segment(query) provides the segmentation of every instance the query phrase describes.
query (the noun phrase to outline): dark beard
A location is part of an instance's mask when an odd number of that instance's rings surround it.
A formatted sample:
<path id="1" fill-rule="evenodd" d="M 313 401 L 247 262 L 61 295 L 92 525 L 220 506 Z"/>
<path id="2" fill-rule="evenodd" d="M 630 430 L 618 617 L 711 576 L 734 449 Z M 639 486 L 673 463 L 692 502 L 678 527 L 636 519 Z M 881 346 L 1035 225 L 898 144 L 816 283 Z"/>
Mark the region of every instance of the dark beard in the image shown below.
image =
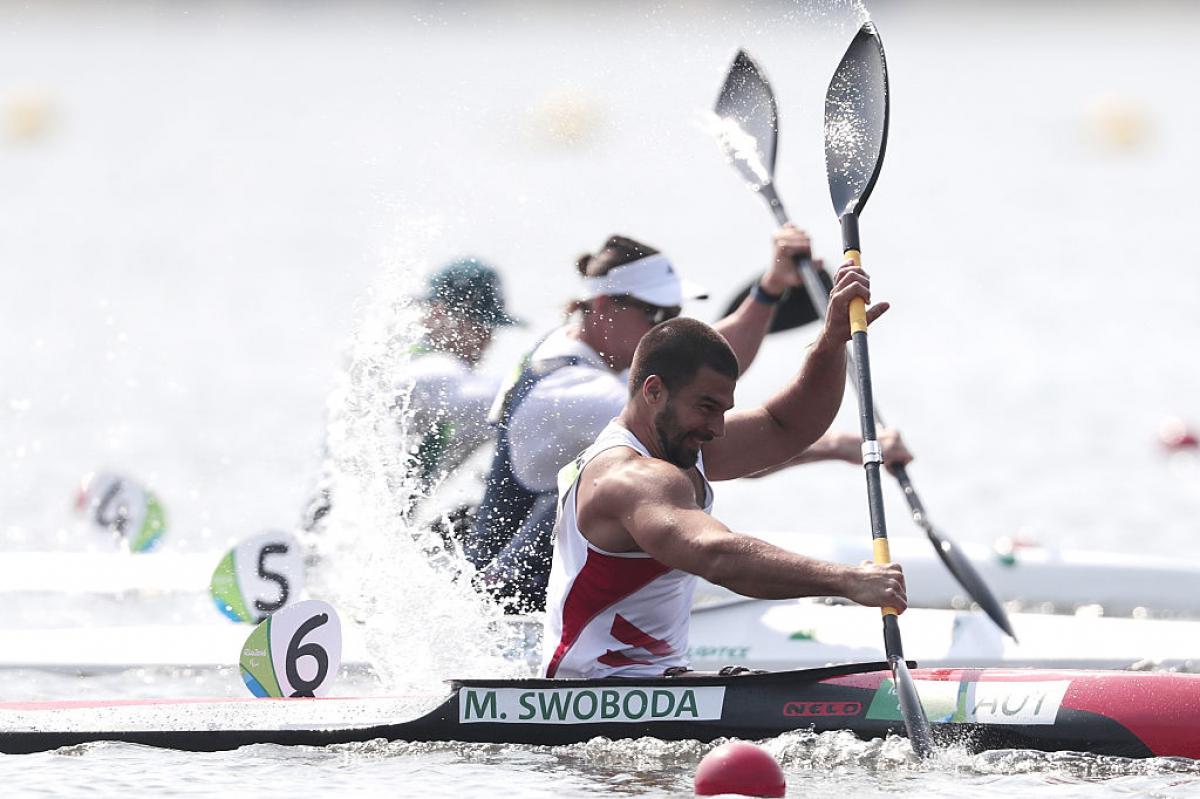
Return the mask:
<path id="1" fill-rule="evenodd" d="M 695 467 L 698 459 L 699 449 L 690 452 L 684 448 L 684 442 L 689 432 L 679 430 L 678 420 L 672 406 L 668 403 L 664 409 L 654 420 L 655 430 L 659 438 L 660 446 L 667 461 L 684 470 Z"/>

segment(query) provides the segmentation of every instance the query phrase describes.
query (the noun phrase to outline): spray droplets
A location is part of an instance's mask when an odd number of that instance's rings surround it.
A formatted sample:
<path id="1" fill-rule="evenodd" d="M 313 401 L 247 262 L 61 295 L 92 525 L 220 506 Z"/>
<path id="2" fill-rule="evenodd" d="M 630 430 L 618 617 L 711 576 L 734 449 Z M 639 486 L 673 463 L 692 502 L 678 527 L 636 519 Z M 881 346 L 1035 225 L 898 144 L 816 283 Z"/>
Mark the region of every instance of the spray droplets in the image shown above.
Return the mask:
<path id="1" fill-rule="evenodd" d="M 764 163 L 764 158 L 758 139 L 750 133 L 735 119 L 708 114 L 705 119 L 705 128 L 715 137 L 730 161 L 756 189 L 771 182 L 771 177 Z"/>
<path id="2" fill-rule="evenodd" d="M 832 200 L 839 216 L 859 208 L 869 192 L 883 154 L 887 131 L 887 76 L 883 53 L 873 26 L 868 22 L 854 39 L 837 69 L 827 91 L 825 105 L 825 153 Z"/>

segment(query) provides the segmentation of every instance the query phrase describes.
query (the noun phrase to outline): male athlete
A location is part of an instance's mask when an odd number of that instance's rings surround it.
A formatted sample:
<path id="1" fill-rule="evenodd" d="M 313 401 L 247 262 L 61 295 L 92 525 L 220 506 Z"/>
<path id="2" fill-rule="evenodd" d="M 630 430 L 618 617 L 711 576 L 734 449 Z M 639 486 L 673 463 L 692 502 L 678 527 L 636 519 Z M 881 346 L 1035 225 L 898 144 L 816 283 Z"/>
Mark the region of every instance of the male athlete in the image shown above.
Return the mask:
<path id="1" fill-rule="evenodd" d="M 787 462 L 823 435 L 840 407 L 845 381 L 845 344 L 850 338 L 849 307 L 852 297 L 870 301 L 868 276 L 847 263 L 836 274 L 824 327 L 795 379 L 762 406 L 731 413 L 739 370 L 737 358 L 723 336 L 701 321 L 679 318 L 658 325 L 642 338 L 633 357 L 627 405 L 586 451 L 560 472 L 558 509 L 545 624 L 543 670 L 546 677 L 656 676 L 687 664 L 688 628 L 696 575 L 752 598 L 779 599 L 809 596 L 841 596 L 864 605 L 907 608 L 904 578 L 899 564 L 850 566 L 815 560 L 733 532 L 710 514 L 713 493 L 708 480 L 726 480 L 751 475 Z M 868 321 L 876 319 L 889 305 L 881 302 L 868 310 Z"/>

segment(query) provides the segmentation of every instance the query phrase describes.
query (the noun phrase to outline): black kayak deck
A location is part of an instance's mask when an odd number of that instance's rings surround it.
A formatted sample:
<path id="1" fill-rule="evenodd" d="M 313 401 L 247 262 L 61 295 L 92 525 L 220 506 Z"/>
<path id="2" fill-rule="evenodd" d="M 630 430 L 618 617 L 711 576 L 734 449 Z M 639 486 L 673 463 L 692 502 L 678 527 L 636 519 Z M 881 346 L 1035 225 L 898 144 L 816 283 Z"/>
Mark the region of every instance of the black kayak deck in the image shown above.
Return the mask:
<path id="1" fill-rule="evenodd" d="M 798 730 L 820 732 L 847 730 L 865 739 L 905 734 L 887 664 L 878 662 L 785 672 L 630 679 L 571 680 L 557 679 L 451 681 L 451 694 L 430 711 L 395 723 L 356 725 L 335 702 L 328 705 L 327 723 L 294 728 L 289 725 L 257 729 L 218 728 L 206 723 L 187 728 L 55 729 L 0 729 L 0 752 L 14 754 L 40 752 L 104 740 L 198 752 L 230 750 L 249 745 L 324 746 L 379 740 L 567 745 L 596 738 L 712 741 L 724 737 L 759 740 Z M 1144 701 L 1147 713 L 1137 714 L 1137 696 L 1149 691 L 1178 706 L 1181 697 L 1200 705 L 1200 675 L 1156 675 L 1137 672 L 1064 672 L 1036 670 L 950 669 L 912 671 L 938 741 L 976 751 L 999 748 L 1078 751 L 1135 758 L 1164 754 L 1200 757 L 1200 740 L 1191 721 L 1178 721 Z M 1105 698 L 1116 711 L 1096 712 L 1097 697 Z M 291 703 L 315 700 L 292 699 L 260 701 Z"/>

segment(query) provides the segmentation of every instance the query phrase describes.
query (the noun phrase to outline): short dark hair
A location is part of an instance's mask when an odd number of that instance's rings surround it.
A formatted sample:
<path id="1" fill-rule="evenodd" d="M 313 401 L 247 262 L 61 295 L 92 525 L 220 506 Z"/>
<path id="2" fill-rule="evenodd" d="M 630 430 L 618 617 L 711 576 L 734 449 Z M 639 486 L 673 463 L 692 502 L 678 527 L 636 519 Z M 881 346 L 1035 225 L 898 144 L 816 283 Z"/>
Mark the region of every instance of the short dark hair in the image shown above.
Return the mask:
<path id="1" fill-rule="evenodd" d="M 641 339 L 634 354 L 629 381 L 630 396 L 636 396 L 647 378 L 652 375 L 658 375 L 668 390 L 673 391 L 691 381 L 702 367 L 706 366 L 733 380 L 738 380 L 740 370 L 736 356 L 725 338 L 713 328 L 701 321 L 689 318 L 676 318 L 655 326 Z"/>

